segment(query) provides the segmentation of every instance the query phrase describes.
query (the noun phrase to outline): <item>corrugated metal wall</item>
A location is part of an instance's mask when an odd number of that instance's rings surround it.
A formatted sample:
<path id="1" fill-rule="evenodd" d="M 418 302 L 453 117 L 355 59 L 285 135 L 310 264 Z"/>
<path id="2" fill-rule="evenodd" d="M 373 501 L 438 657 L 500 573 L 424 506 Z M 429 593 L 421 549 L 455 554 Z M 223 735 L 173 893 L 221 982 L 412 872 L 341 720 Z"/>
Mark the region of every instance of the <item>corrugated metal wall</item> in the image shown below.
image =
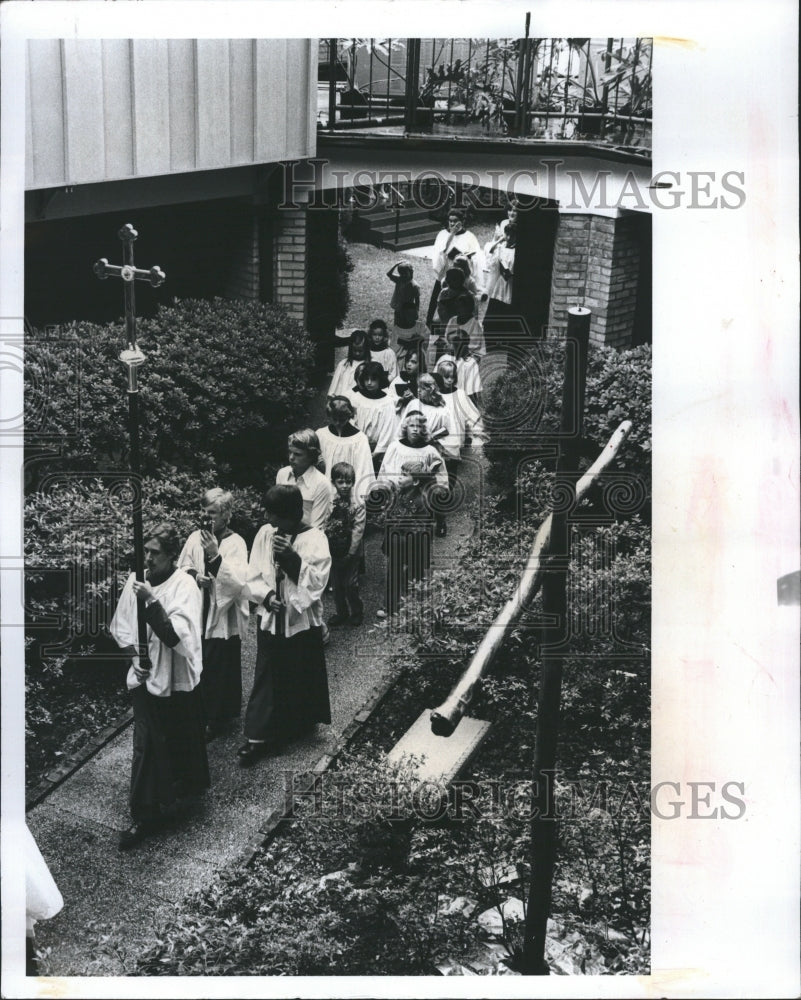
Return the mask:
<path id="1" fill-rule="evenodd" d="M 56 39 L 28 41 L 26 188 L 32 189 L 246 165 L 314 155 L 317 93 L 317 40 L 305 39 L 195 39 L 75 40 Z"/>

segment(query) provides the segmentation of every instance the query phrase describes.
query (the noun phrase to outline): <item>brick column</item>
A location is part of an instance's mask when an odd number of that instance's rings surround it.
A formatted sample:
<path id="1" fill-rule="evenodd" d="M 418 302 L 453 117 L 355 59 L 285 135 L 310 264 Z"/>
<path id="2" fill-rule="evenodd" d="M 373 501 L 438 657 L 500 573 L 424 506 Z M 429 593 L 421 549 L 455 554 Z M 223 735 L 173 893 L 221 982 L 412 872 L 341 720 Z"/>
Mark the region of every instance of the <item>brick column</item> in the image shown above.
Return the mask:
<path id="1" fill-rule="evenodd" d="M 281 210 L 276 211 L 273 247 L 274 265 L 274 303 L 284 308 L 289 315 L 305 327 L 307 315 L 306 304 L 306 292 L 308 272 L 308 265 L 306 245 L 306 208 Z"/>
<path id="2" fill-rule="evenodd" d="M 631 345 L 636 305 L 639 270 L 639 250 L 633 231 L 632 219 L 625 217 L 615 218 L 585 214 L 565 214 L 560 216 L 554 254 L 549 326 L 564 332 L 567 325 L 567 310 L 571 305 L 582 304 L 593 311 L 590 333 L 591 342 L 622 348 Z"/>

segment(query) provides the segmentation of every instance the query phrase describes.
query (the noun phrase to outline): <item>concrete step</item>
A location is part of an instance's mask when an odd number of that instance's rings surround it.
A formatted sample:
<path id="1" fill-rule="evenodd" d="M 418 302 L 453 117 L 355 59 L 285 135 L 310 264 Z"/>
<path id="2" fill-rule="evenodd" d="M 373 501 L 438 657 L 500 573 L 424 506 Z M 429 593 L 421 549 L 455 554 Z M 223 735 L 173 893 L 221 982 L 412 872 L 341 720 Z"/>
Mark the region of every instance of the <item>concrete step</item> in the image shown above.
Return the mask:
<path id="1" fill-rule="evenodd" d="M 396 213 L 395 209 L 383 210 L 359 210 L 360 217 L 374 225 L 380 225 L 391 222 L 394 224 Z M 406 206 L 401 209 L 400 214 L 401 220 L 428 220 L 441 229 L 441 225 L 434 220 L 431 220 L 427 209 L 416 206 Z"/>
<path id="2" fill-rule="evenodd" d="M 392 237 L 385 239 L 381 242 L 381 246 L 387 249 L 395 250 L 412 248 L 424 246 L 430 246 L 433 242 L 433 238 L 424 234 L 418 234 L 405 237 L 401 235 L 396 242 Z"/>
<path id="3" fill-rule="evenodd" d="M 398 233 L 404 235 L 421 234 L 419 233 L 432 234 L 432 242 L 440 228 L 438 224 L 429 220 L 407 220 L 401 219 L 397 226 Z M 371 225 L 371 232 L 391 237 L 395 235 L 396 227 L 395 222 L 378 225 L 380 226 Z"/>

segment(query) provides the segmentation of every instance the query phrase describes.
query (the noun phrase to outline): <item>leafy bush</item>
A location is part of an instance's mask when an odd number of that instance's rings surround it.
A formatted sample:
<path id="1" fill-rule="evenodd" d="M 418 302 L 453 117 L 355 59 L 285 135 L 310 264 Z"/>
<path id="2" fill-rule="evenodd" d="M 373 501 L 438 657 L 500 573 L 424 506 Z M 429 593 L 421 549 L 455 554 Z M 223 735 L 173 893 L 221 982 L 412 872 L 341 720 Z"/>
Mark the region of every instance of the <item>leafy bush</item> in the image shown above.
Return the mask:
<path id="1" fill-rule="evenodd" d="M 492 482 L 499 491 L 507 495 L 514 490 L 519 463 L 526 460 L 539 435 L 546 437 L 559 431 L 564 371 L 564 342 L 543 342 L 502 377 L 492 379 L 484 394 L 484 418 L 492 441 L 486 452 L 492 463 Z M 622 421 L 628 419 L 633 423 L 632 430 L 615 463 L 615 469 L 633 473 L 640 480 L 646 496 L 650 496 L 651 474 L 651 348 L 647 344 L 625 351 L 590 345 L 585 396 L 583 436 L 589 446 L 585 464 L 593 461 Z M 516 447 L 505 443 L 511 429 L 522 443 Z"/>
<path id="2" fill-rule="evenodd" d="M 184 300 L 159 308 L 155 317 L 138 321 L 138 341 L 148 360 L 140 370 L 140 414 L 142 471 L 153 474 L 166 464 L 197 471 L 207 470 L 213 461 L 237 482 L 261 485 L 265 460 L 283 455 L 285 435 L 302 423 L 312 355 L 311 344 L 300 326 L 277 307 L 249 301 L 216 299 L 212 301 Z M 128 443 L 126 380 L 118 356 L 124 328 L 119 324 L 99 325 L 76 321 L 56 331 L 30 331 L 26 340 L 25 381 L 25 419 L 30 441 L 57 445 L 62 468 L 105 471 L 126 468 Z M 49 469 L 57 465 L 48 457 Z"/>

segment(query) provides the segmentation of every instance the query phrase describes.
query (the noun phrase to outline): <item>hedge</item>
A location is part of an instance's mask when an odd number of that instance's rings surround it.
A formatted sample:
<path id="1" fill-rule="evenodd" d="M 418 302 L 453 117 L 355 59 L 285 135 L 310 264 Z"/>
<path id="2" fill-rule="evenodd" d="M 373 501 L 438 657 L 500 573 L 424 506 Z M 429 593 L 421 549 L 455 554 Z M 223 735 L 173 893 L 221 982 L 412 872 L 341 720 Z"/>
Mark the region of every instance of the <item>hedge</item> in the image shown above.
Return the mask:
<path id="1" fill-rule="evenodd" d="M 528 354 L 515 360 L 500 378 L 494 378 L 484 393 L 484 417 L 491 441 L 486 453 L 492 462 L 491 480 L 500 493 L 509 494 L 514 488 L 519 462 L 531 454 L 533 443 L 559 431 L 564 373 L 564 341 L 548 341 L 539 345 Z M 647 500 L 651 486 L 651 346 L 647 345 L 624 351 L 591 345 L 589 351 L 583 431 L 587 452 L 585 464 L 595 459 L 621 422 L 630 418 L 634 426 L 625 445 L 615 462 L 615 470 L 631 473 L 638 478 Z"/>
<path id="2" fill-rule="evenodd" d="M 311 343 L 301 327 L 277 307 L 247 300 L 183 300 L 159 308 L 156 317 L 138 322 L 138 341 L 147 359 L 140 371 L 140 416 L 143 472 L 154 475 L 166 464 L 199 472 L 214 464 L 237 483 L 262 485 L 265 461 L 283 456 L 286 434 L 303 425 L 312 357 Z M 48 468 L 109 471 L 127 468 L 128 443 L 126 378 L 118 357 L 123 335 L 123 324 L 100 325 L 79 321 L 54 330 L 31 330 L 26 339 L 25 378 L 25 415 L 28 445 L 55 445 L 60 458 L 47 458 Z"/>

